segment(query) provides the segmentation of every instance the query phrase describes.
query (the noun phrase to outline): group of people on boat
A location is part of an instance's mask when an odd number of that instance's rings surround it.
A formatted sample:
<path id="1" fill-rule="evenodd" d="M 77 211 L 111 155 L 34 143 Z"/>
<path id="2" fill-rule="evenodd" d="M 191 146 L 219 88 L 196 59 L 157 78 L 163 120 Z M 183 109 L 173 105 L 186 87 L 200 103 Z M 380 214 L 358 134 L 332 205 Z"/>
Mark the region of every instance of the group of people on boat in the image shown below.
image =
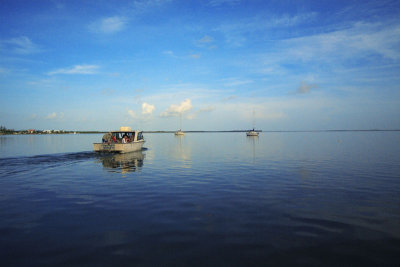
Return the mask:
<path id="1" fill-rule="evenodd" d="M 134 135 L 127 136 L 129 135 L 126 133 L 123 134 L 121 138 L 121 135 L 115 135 L 110 132 L 105 134 L 104 135 L 101 142 L 110 144 L 111 143 L 129 143 L 134 141 Z"/>

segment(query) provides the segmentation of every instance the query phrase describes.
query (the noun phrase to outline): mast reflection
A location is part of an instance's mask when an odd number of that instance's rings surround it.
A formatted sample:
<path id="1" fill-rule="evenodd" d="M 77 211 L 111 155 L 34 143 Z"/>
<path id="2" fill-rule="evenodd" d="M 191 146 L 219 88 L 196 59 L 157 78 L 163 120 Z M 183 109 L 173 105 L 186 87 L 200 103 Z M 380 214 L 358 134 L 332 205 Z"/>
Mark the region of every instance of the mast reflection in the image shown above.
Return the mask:
<path id="1" fill-rule="evenodd" d="M 253 136 L 251 135 L 247 135 L 247 141 L 251 143 L 252 145 L 253 162 L 254 163 L 255 163 L 256 157 L 256 142 L 258 145 L 259 140 L 259 136 L 257 135 Z"/>
<path id="2" fill-rule="evenodd" d="M 140 150 L 135 152 L 123 153 L 124 154 L 114 153 L 105 153 L 99 155 L 99 162 L 101 162 L 104 168 L 111 172 L 115 172 L 125 174 L 127 173 L 140 171 L 143 166 L 145 155 Z"/>

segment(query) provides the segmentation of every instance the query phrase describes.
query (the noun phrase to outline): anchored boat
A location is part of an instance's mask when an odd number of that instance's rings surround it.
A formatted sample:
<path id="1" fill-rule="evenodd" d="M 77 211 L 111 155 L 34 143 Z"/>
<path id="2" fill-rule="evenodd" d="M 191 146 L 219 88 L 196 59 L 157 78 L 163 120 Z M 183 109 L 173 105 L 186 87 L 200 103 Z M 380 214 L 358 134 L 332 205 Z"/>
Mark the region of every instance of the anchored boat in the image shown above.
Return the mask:
<path id="1" fill-rule="evenodd" d="M 173 134 L 180 136 L 185 135 L 185 133 L 183 131 L 179 130 L 177 131 Z"/>
<path id="2" fill-rule="evenodd" d="M 254 129 L 252 130 L 251 130 L 247 132 L 246 133 L 247 136 L 258 136 L 259 134 L 259 132 Z"/>
<path id="3" fill-rule="evenodd" d="M 176 136 L 182 136 L 186 134 L 181 130 L 182 128 L 182 113 L 180 113 L 180 129 L 174 133 Z"/>
<path id="4" fill-rule="evenodd" d="M 256 130 L 255 129 L 255 112 L 253 109 L 253 129 L 249 131 L 246 132 L 246 135 L 249 136 L 258 136 L 259 134 L 260 133 Z"/>
<path id="5" fill-rule="evenodd" d="M 120 131 L 113 131 L 105 134 L 102 139 L 102 143 L 94 143 L 93 146 L 95 152 L 115 152 L 124 153 L 142 150 L 142 147 L 145 141 L 142 132 L 134 130 L 132 131 L 130 127 L 120 127 Z"/>

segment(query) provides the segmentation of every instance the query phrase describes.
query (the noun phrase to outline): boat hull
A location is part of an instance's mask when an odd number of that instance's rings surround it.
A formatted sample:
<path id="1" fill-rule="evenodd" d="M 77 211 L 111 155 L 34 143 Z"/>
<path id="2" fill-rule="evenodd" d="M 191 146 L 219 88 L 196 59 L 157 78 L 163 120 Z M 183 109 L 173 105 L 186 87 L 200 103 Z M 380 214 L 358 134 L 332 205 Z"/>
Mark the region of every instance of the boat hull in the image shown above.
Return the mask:
<path id="1" fill-rule="evenodd" d="M 251 132 L 247 132 L 246 135 L 249 136 L 258 136 L 259 134 L 260 133 L 253 131 L 249 131 Z"/>
<path id="2" fill-rule="evenodd" d="M 139 142 L 125 143 L 110 143 L 112 144 L 104 143 L 94 143 L 93 146 L 95 152 L 111 152 L 126 153 L 131 152 L 138 151 L 142 150 L 142 147 L 144 143 L 144 141 L 137 141 Z"/>

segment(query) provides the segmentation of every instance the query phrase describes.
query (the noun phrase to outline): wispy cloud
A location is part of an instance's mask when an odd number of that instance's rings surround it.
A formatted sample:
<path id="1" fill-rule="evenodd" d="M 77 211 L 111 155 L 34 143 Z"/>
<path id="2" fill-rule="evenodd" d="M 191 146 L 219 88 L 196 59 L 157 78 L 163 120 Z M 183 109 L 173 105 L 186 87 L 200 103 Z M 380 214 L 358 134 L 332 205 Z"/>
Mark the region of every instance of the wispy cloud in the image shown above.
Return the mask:
<path id="1" fill-rule="evenodd" d="M 215 31 L 220 33 L 224 35 L 226 42 L 231 45 L 236 47 L 240 47 L 244 45 L 247 41 L 250 36 L 257 34 L 261 37 L 270 35 L 267 33 L 274 29 L 281 28 L 285 28 L 297 26 L 315 19 L 317 17 L 317 13 L 313 12 L 307 13 L 301 13 L 293 16 L 286 14 L 278 16 L 274 15 L 248 18 L 233 22 L 225 23 L 222 24 L 213 29 Z"/>
<path id="2" fill-rule="evenodd" d="M 47 74 L 49 75 L 64 74 L 96 74 L 98 69 L 99 69 L 99 66 L 95 65 L 76 65 L 70 68 L 64 68 L 48 72 Z"/>
<path id="3" fill-rule="evenodd" d="M 235 5 L 239 3 L 241 1 L 239 0 L 209 0 L 208 4 L 211 6 L 215 7 L 225 5 Z"/>
<path id="4" fill-rule="evenodd" d="M 293 16 L 286 14 L 279 16 L 274 16 L 270 18 L 267 22 L 260 25 L 262 27 L 266 28 L 285 27 L 289 27 L 301 24 L 305 22 L 307 22 L 316 18 L 317 14 L 316 12 L 311 12 L 307 13 L 300 13 L 296 15 Z"/>
<path id="5" fill-rule="evenodd" d="M 173 104 L 166 110 L 159 115 L 162 117 L 173 117 L 178 116 L 178 115 L 191 110 L 193 107 L 190 99 L 186 99 L 178 105 Z"/>
<path id="6" fill-rule="evenodd" d="M 3 41 L 0 44 L 3 47 L 14 53 L 19 54 L 23 54 L 23 55 L 36 53 L 41 52 L 41 49 L 36 44 L 31 41 L 31 39 L 25 36 L 21 36 L 21 37 L 14 38 Z"/>
<path id="7" fill-rule="evenodd" d="M 141 13 L 143 13 L 154 8 L 159 7 L 172 1 L 170 0 L 135 0 L 134 2 L 133 0 L 133 5 L 134 11 Z"/>
<path id="8" fill-rule="evenodd" d="M 142 114 L 145 115 L 151 115 L 155 109 L 155 106 L 147 103 L 145 101 L 142 105 Z"/>
<path id="9" fill-rule="evenodd" d="M 64 113 L 62 112 L 56 113 L 58 112 L 54 112 L 49 114 L 46 116 L 46 119 L 51 120 L 58 120 L 63 119 L 64 115 Z"/>
<path id="10" fill-rule="evenodd" d="M 174 52 L 170 50 L 166 51 L 164 51 L 163 54 L 170 56 L 174 56 Z"/>
<path id="11" fill-rule="evenodd" d="M 254 82 L 253 81 L 248 79 L 242 79 L 234 77 L 235 78 L 229 78 L 221 79 L 221 83 L 222 82 L 224 86 L 231 87 L 243 85 L 249 84 Z"/>
<path id="12" fill-rule="evenodd" d="M 198 53 L 196 54 L 190 54 L 190 58 L 195 59 L 199 59 L 201 56 L 202 55 Z"/>
<path id="13" fill-rule="evenodd" d="M 210 36 L 206 35 L 204 36 L 199 40 L 197 41 L 200 43 L 209 43 L 213 42 L 214 39 Z"/>
<path id="14" fill-rule="evenodd" d="M 55 82 L 55 80 L 51 79 L 39 79 L 41 80 L 28 81 L 27 83 L 28 85 L 44 87 L 54 86 Z"/>
<path id="15" fill-rule="evenodd" d="M 400 26 L 396 25 L 384 25 L 380 23 L 363 23 L 359 22 L 354 24 L 350 27 L 344 30 L 335 31 L 328 33 L 289 39 L 282 44 L 287 48 L 288 56 L 294 58 L 303 60 L 332 58 L 330 59 L 341 59 L 368 56 L 372 54 L 378 55 L 387 59 L 396 60 L 400 59 L 400 51 L 398 48 L 400 45 Z"/>
<path id="16" fill-rule="evenodd" d="M 28 119 L 30 120 L 34 120 L 38 119 L 38 115 L 36 113 L 32 113 L 32 115 L 31 113 Z"/>
<path id="17" fill-rule="evenodd" d="M 112 17 L 107 17 L 100 20 L 94 22 L 89 25 L 89 29 L 94 32 L 109 34 L 115 33 L 123 30 L 128 22 L 127 18 L 120 16 L 114 16 Z"/>
<path id="18" fill-rule="evenodd" d="M 129 117 L 129 118 L 134 119 L 136 118 L 136 113 L 132 110 L 128 110 L 127 113 Z"/>
<path id="19" fill-rule="evenodd" d="M 204 36 L 195 42 L 196 46 L 201 48 L 216 49 L 218 47 L 215 43 L 214 38 L 208 35 L 204 35 Z"/>
<path id="20" fill-rule="evenodd" d="M 209 105 L 209 106 L 202 108 L 199 109 L 200 114 L 201 113 L 206 112 L 211 112 L 215 110 L 215 107 L 213 105 Z"/>
<path id="21" fill-rule="evenodd" d="M 188 119 L 192 120 L 196 118 L 197 116 L 201 114 L 213 112 L 216 109 L 215 106 L 211 105 L 208 105 L 208 106 L 200 108 L 201 109 L 196 110 L 185 115 L 185 118 Z"/>

